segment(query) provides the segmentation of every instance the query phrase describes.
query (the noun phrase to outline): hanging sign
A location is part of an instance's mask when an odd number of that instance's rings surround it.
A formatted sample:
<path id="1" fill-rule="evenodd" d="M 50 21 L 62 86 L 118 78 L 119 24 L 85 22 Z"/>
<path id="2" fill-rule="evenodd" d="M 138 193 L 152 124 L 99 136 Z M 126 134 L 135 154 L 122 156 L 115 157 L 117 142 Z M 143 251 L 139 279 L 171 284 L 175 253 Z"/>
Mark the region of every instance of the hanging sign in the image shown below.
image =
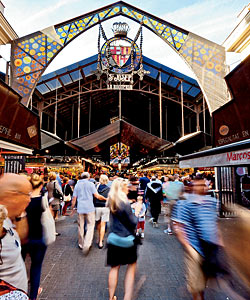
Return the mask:
<path id="1" fill-rule="evenodd" d="M 120 22 L 118 23 L 114 23 L 112 30 L 115 36 L 109 39 L 108 40 L 100 23 L 100 26 L 98 42 L 98 50 L 99 54 L 98 56 L 97 73 L 96 73 L 98 80 L 103 73 L 107 75 L 107 89 L 126 90 L 132 90 L 134 81 L 133 82 L 133 77 L 136 73 L 139 76 L 140 80 L 143 80 L 143 76 L 151 72 L 143 70 L 142 59 L 142 25 L 140 28 L 134 40 L 127 37 L 127 34 L 129 30 L 129 26 L 125 23 Z M 101 34 L 106 41 L 100 50 L 100 40 Z M 141 37 L 140 48 L 136 43 L 136 41 L 140 35 Z"/>

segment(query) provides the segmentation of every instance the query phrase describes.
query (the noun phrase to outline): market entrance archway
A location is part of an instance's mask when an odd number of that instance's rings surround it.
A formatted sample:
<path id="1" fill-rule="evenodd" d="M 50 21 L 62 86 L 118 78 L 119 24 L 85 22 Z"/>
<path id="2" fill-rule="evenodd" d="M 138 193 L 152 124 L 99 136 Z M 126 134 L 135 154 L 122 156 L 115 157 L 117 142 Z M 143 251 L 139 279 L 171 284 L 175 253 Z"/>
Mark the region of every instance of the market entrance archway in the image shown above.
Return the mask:
<path id="1" fill-rule="evenodd" d="M 168 22 L 146 12 L 122 1 L 120 1 L 72 19 L 31 34 L 18 39 L 13 42 L 11 50 L 11 85 L 22 97 L 22 103 L 27 106 L 38 81 L 43 73 L 56 56 L 74 39 L 94 26 L 114 17 L 123 16 L 143 25 L 145 27 L 153 32 L 163 40 L 179 54 L 189 66 L 195 75 L 205 97 L 210 113 L 217 109 L 229 100 L 227 96 L 227 89 L 224 77 L 226 73 L 225 58 L 225 49 L 221 46 Z"/>

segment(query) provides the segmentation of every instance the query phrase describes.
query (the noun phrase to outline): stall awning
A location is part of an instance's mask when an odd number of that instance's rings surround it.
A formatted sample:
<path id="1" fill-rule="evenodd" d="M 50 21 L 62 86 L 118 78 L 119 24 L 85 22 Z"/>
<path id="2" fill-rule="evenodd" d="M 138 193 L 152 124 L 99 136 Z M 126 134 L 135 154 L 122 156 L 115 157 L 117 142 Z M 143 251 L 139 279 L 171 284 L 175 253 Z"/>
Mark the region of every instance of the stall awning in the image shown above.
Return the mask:
<path id="1" fill-rule="evenodd" d="M 102 128 L 94 132 L 74 140 L 70 141 L 70 143 L 76 146 L 81 147 L 84 151 L 88 151 L 96 148 L 100 149 L 100 145 L 110 140 L 112 143 L 119 142 L 119 141 L 127 145 L 133 145 L 133 148 L 138 148 L 140 152 L 144 152 L 146 148 L 149 151 L 156 151 L 160 152 L 163 147 L 172 144 L 168 141 L 164 140 L 145 131 L 123 120 L 117 120 L 117 121 Z"/>
<path id="2" fill-rule="evenodd" d="M 250 164 L 250 139 L 243 141 L 234 143 L 224 146 L 218 147 L 204 151 L 199 152 L 189 155 L 183 156 L 179 158 L 179 168 L 188 168 L 211 167 L 228 166 L 239 165 L 243 165 Z"/>
<path id="3" fill-rule="evenodd" d="M 41 130 L 41 149 L 45 149 L 50 147 L 61 142 L 64 142 L 61 138 L 54 134 L 46 131 L 42 129 Z"/>
<path id="4" fill-rule="evenodd" d="M 11 143 L 1 140 L 0 141 L 0 148 L 13 151 L 19 152 L 25 154 L 32 155 L 33 153 L 33 149 L 31 149 L 21 146 Z"/>
<path id="5" fill-rule="evenodd" d="M 175 144 L 184 142 L 188 140 L 193 138 L 194 137 L 200 134 L 201 133 L 202 133 L 201 131 L 197 131 L 192 133 L 191 133 L 183 136 L 176 141 Z"/>

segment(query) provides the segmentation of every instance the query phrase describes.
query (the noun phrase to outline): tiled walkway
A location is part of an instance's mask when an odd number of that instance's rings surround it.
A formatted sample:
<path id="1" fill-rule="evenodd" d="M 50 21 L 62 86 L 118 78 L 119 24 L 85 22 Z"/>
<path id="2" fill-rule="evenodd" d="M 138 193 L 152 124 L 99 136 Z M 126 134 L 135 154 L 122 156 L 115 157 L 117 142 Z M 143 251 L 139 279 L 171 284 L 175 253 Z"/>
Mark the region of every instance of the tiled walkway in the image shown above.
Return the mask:
<path id="1" fill-rule="evenodd" d="M 108 300 L 107 280 L 108 276 L 109 268 L 105 267 L 106 253 L 105 249 L 98 249 L 95 241 L 88 257 L 83 256 L 77 245 L 77 224 L 75 223 L 76 217 L 73 218 L 68 217 L 58 221 L 56 225 L 57 231 L 62 234 L 57 239 L 55 243 L 48 248 L 43 266 L 41 284 L 43 291 L 39 299 L 57 299 L 78 300 L 82 299 L 87 300 Z M 137 300 L 190 300 L 191 298 L 186 288 L 184 273 L 183 258 L 182 248 L 174 236 L 169 236 L 163 233 L 164 225 L 161 217 L 159 228 L 152 228 L 150 224 L 146 224 L 144 244 L 139 249 L 138 269 L 136 279 L 137 287 L 143 282 L 136 297 Z M 229 299 L 222 293 L 207 289 L 205 295 L 207 300 L 224 300 Z M 116 295 L 119 300 L 123 300 L 123 282 L 125 267 L 121 267 L 120 277 Z"/>

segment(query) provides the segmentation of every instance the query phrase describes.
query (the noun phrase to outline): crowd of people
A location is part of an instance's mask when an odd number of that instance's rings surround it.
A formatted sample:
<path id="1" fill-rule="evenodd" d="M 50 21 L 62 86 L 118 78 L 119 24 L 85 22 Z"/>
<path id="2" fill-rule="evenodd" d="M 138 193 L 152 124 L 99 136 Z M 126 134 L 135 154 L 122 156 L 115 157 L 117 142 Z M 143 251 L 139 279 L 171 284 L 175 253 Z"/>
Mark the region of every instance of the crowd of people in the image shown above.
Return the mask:
<path id="1" fill-rule="evenodd" d="M 160 226 L 158 220 L 163 206 L 166 214 L 166 234 L 175 234 L 184 249 L 185 255 L 187 286 L 194 300 L 204 299 L 204 292 L 208 278 L 219 278 L 220 286 L 229 290 L 233 298 L 236 294 L 230 282 L 229 269 L 220 260 L 218 254 L 222 249 L 217 226 L 217 201 L 211 193 L 214 185 L 214 179 L 210 174 L 206 177 L 199 173 L 187 176 L 181 176 L 177 174 L 164 176 L 157 174 L 134 174 L 129 176 L 126 174 L 110 176 L 103 174 L 92 176 L 88 172 L 84 172 L 77 178 L 72 178 L 51 172 L 47 178 L 38 174 L 25 175 L 5 174 L 0 179 L 0 237 L 1 241 L 0 272 L 1 285 L 6 287 L 5 292 L 19 293 L 19 299 L 36 299 L 41 292 L 40 281 L 42 266 L 48 243 L 45 238 L 44 223 L 43 219 L 46 209 L 46 204 L 50 209 L 50 213 L 52 220 L 56 221 L 60 215 L 71 217 L 77 212 L 78 216 L 78 247 L 86 257 L 92 247 L 95 228 L 97 232 L 99 250 L 107 244 L 107 264 L 110 268 L 108 280 L 109 300 L 116 300 L 115 293 L 118 281 L 120 265 L 128 265 L 124 281 L 124 300 L 133 300 L 134 281 L 136 272 L 137 250 L 143 239 L 147 237 L 145 230 L 146 215 L 155 230 Z M 28 253 L 31 257 L 30 276 L 30 287 L 28 293 L 28 280 L 24 262 Z M 54 228 L 54 235 L 60 235 Z"/>

